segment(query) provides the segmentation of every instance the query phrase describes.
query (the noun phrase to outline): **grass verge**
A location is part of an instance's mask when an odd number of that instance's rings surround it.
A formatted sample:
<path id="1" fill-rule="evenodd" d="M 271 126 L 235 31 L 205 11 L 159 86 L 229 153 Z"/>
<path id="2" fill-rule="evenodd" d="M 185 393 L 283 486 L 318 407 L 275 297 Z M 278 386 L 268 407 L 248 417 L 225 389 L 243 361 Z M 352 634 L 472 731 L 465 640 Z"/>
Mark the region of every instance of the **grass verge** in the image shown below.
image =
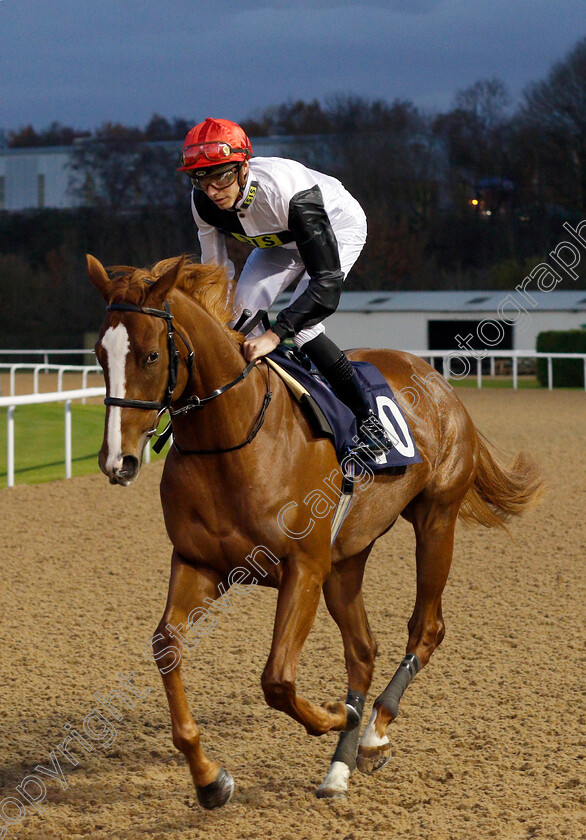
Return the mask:
<path id="1" fill-rule="evenodd" d="M 65 416 L 64 406 L 61 402 L 29 406 L 16 406 L 14 414 L 15 442 L 15 484 L 36 484 L 65 478 L 64 432 Z M 72 409 L 72 475 L 76 476 L 100 472 L 97 461 L 103 435 L 105 411 L 104 406 L 73 404 Z M 5 487 L 7 479 L 7 455 L 6 438 L 7 432 L 6 409 L 0 409 L 0 487 Z M 165 450 L 161 456 L 151 455 L 153 460 L 166 454 Z"/>
<path id="2" fill-rule="evenodd" d="M 487 376 L 482 376 L 482 389 L 513 389 L 513 384 L 512 377 L 499 376 L 494 378 Z M 460 388 L 477 388 L 477 381 L 476 376 L 470 376 L 463 379 L 450 379 L 450 383 L 453 387 Z M 518 389 L 537 389 L 541 387 L 536 378 L 532 376 L 518 376 Z"/>

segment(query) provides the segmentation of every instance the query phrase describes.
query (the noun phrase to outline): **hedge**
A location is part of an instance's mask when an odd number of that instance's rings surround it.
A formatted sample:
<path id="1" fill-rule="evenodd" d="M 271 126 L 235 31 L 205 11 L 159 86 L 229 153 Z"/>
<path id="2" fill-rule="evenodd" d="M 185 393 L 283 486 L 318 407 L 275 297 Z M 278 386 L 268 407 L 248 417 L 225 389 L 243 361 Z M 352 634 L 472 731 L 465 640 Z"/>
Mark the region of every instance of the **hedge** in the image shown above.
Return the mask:
<path id="1" fill-rule="evenodd" d="M 538 352 L 549 352 L 586 353 L 586 329 L 576 329 L 564 331 L 547 331 L 538 333 L 536 347 Z M 585 387 L 584 376 L 584 362 L 580 359 L 553 359 L 553 387 Z M 537 379 L 542 386 L 548 387 L 547 359 L 537 359 Z"/>

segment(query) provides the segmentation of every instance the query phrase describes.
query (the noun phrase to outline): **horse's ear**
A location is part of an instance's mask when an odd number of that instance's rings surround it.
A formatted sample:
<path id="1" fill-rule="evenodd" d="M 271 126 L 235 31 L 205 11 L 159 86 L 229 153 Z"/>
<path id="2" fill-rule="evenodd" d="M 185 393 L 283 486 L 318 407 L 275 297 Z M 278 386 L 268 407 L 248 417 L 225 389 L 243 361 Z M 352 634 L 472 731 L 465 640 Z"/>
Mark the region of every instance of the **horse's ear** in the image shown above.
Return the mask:
<path id="1" fill-rule="evenodd" d="M 184 256 L 182 255 L 151 287 L 146 297 L 145 304 L 149 306 L 160 306 L 175 285 L 178 279 L 184 263 Z"/>
<path id="2" fill-rule="evenodd" d="M 92 283 L 105 300 L 108 300 L 108 289 L 111 283 L 111 281 L 104 267 L 99 260 L 89 254 L 86 254 L 87 265 L 89 277 Z"/>

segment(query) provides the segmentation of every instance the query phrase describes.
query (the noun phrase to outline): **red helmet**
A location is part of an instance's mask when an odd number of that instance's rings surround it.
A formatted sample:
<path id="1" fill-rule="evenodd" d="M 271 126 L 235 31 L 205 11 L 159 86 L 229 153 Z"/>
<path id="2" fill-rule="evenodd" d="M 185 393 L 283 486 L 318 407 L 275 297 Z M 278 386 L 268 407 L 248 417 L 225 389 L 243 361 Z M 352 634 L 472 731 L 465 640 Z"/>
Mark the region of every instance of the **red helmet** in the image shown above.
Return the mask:
<path id="1" fill-rule="evenodd" d="M 198 124 L 191 129 L 185 139 L 182 152 L 182 165 L 177 171 L 187 171 L 197 167 L 207 168 L 232 162 L 242 162 L 252 157 L 252 148 L 249 138 L 241 127 L 232 121 L 221 119 L 208 118 L 203 122 Z"/>

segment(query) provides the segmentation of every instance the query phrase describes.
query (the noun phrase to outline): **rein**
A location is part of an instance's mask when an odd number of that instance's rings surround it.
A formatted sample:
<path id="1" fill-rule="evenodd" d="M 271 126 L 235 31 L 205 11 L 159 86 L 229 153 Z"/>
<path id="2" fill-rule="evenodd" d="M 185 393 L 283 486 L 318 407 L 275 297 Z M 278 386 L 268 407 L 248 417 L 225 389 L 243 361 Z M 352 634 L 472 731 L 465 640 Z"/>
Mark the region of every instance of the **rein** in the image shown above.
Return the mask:
<path id="1" fill-rule="evenodd" d="M 167 327 L 167 343 L 169 360 L 168 379 L 163 400 L 154 401 L 120 398 L 107 396 L 104 400 L 104 405 L 158 411 L 153 428 L 147 433 L 149 437 L 156 434 L 156 427 L 161 416 L 168 410 L 171 420 L 159 437 L 154 449 L 159 453 L 172 432 L 172 418 L 202 407 L 223 394 L 245 379 L 256 365 L 256 360 L 249 362 L 243 370 L 231 381 L 215 390 L 205 397 L 193 395 L 187 399 L 185 405 L 175 410 L 171 408 L 172 397 L 177 383 L 179 356 L 175 340 L 175 332 L 187 349 L 188 378 L 192 379 L 193 372 L 194 352 L 185 338 L 173 325 L 173 319 L 168 302 L 164 300 L 162 310 L 128 303 L 111 304 L 107 306 L 107 311 L 131 312 L 165 319 Z M 256 436 L 264 422 L 265 414 L 272 397 L 270 389 L 270 369 L 267 365 L 267 390 L 257 419 L 247 439 L 240 444 L 224 449 L 200 450 L 183 450 L 174 440 L 174 445 L 181 454 L 218 454 L 237 450 L 249 444 Z"/>
<path id="2" fill-rule="evenodd" d="M 256 421 L 247 438 L 241 443 L 231 447 L 205 450 L 189 450 L 183 449 L 174 439 L 174 445 L 180 454 L 185 455 L 195 455 L 218 454 L 236 451 L 251 443 L 258 433 L 264 422 L 265 414 L 272 397 L 272 393 L 270 389 L 270 377 L 271 369 L 267 364 L 267 388 L 259 414 Z M 173 414 L 180 413 L 180 410 Z"/>

